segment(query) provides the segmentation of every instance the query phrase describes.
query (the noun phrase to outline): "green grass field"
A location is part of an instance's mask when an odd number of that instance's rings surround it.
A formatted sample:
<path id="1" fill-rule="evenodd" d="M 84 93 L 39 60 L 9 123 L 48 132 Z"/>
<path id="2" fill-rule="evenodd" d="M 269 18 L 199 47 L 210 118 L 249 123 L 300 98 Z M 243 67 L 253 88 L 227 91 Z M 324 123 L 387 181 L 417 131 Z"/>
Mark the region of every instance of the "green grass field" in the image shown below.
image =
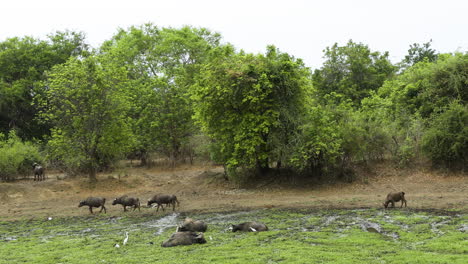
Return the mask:
<path id="1" fill-rule="evenodd" d="M 0 263 L 244 263 L 452 263 L 468 263 L 468 215 L 460 212 L 418 211 L 394 209 L 390 210 L 274 210 L 270 210 L 186 215 L 172 214 L 122 213 L 122 217 L 109 217 L 104 214 L 93 216 L 0 222 Z M 207 222 L 209 227 L 205 235 L 207 244 L 167 248 L 162 248 L 161 243 L 175 231 L 176 224 L 182 221 L 187 216 Z M 255 233 L 234 233 L 228 230 L 230 224 L 253 220 L 265 222 L 271 231 Z M 125 232 L 129 232 L 129 239 L 127 245 L 122 245 Z"/>

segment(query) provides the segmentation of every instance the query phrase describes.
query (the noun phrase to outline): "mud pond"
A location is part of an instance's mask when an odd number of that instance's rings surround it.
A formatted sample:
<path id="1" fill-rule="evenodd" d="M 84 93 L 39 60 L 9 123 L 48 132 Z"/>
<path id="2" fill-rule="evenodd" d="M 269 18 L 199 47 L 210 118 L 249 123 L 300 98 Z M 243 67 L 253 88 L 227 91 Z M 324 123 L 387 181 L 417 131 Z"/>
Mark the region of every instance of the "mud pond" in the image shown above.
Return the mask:
<path id="1" fill-rule="evenodd" d="M 468 216 L 465 212 L 424 210 L 398 209 L 388 210 L 379 209 L 327 210 L 269 209 L 249 211 L 195 214 L 166 212 L 151 213 L 147 210 L 123 213 L 117 216 L 110 216 L 105 214 L 87 215 L 80 217 L 35 219 L 16 221 L 0 221 L 0 263 L 468 263 Z M 168 248 L 162 248 L 161 243 L 169 237 L 186 217 L 202 220 L 208 223 L 208 230 L 205 234 L 206 244 Z M 234 233 L 229 230 L 230 225 L 253 220 L 265 223 L 271 229 L 266 232 Z M 128 242 L 123 245 L 126 232 L 128 232 Z"/>

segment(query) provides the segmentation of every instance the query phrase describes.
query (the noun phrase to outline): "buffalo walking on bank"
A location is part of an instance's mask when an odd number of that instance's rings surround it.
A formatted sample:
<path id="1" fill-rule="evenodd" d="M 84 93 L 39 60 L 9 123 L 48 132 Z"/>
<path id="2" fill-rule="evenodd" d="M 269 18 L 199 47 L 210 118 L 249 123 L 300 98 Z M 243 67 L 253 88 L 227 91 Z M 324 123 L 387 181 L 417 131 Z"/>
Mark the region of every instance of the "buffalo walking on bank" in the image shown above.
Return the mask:
<path id="1" fill-rule="evenodd" d="M 45 172 L 44 174 L 45 169 L 40 165 L 36 163 L 32 164 L 34 176 L 34 181 L 41 181 L 45 179 Z"/>
<path id="2" fill-rule="evenodd" d="M 147 206 L 149 207 L 153 204 L 156 203 L 157 205 L 157 210 L 155 211 L 158 211 L 160 207 L 161 207 L 163 211 L 165 210 L 163 205 L 170 206 L 172 205 L 173 209 L 173 211 L 175 211 L 176 203 L 178 207 L 180 204 L 176 196 L 174 195 L 157 194 L 148 200 Z"/>
<path id="3" fill-rule="evenodd" d="M 92 215 L 93 213 L 93 212 L 92 208 L 94 207 L 99 208 L 97 207 L 101 207 L 101 210 L 98 212 L 102 212 L 104 209 L 104 213 L 106 213 L 105 203 L 106 199 L 101 197 L 88 197 L 87 199 L 80 201 L 78 207 L 87 206 L 89 206 L 89 210 Z"/>
<path id="4" fill-rule="evenodd" d="M 125 195 L 114 199 L 114 200 L 112 204 L 113 205 L 119 204 L 123 206 L 125 212 L 127 211 L 126 207 L 128 206 L 133 207 L 133 211 L 134 211 L 138 208 L 139 211 L 141 211 L 140 208 L 140 203 L 139 198 L 129 197 L 126 195 Z"/>

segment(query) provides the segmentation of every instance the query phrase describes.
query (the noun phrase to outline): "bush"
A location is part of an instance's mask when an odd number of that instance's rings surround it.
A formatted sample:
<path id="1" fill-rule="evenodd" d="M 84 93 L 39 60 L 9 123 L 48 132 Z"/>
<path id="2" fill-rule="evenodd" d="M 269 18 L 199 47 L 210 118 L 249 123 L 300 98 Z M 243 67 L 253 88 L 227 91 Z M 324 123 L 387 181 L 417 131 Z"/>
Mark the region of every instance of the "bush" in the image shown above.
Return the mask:
<path id="1" fill-rule="evenodd" d="M 43 159 L 37 146 L 30 142 L 22 142 L 20 138 L 16 134 L 13 130 L 9 132 L 8 139 L 4 135 L 0 133 L 0 153 L 3 153 L 0 156 L 0 179 L 5 180 L 12 180 L 16 178 L 20 175 L 26 175 L 31 173 L 32 169 L 32 165 L 34 162 L 43 163 Z"/>
<path id="2" fill-rule="evenodd" d="M 339 131 L 339 125 L 336 121 L 341 112 L 337 110 L 334 112 L 325 106 L 319 105 L 318 106 L 309 108 L 306 121 L 301 128 L 301 133 L 295 143 L 295 152 L 290 160 L 292 167 L 303 173 L 316 177 L 320 177 L 323 175 L 329 176 L 328 172 L 332 171 L 337 164 L 338 159 L 343 155 L 343 138 Z"/>
<path id="3" fill-rule="evenodd" d="M 468 161 L 468 107 L 460 104 L 457 102 L 453 102 L 448 106 L 446 110 L 441 113 L 434 116 L 430 122 L 428 129 L 423 137 L 423 150 L 428 157 L 430 158 L 434 165 L 437 165 L 452 169 L 466 169 Z"/>
<path id="4" fill-rule="evenodd" d="M 411 139 L 407 138 L 403 143 L 398 149 L 396 157 L 397 158 L 397 162 L 399 167 L 406 167 L 412 162 L 415 157 L 415 153 L 413 144 L 411 144 Z"/>

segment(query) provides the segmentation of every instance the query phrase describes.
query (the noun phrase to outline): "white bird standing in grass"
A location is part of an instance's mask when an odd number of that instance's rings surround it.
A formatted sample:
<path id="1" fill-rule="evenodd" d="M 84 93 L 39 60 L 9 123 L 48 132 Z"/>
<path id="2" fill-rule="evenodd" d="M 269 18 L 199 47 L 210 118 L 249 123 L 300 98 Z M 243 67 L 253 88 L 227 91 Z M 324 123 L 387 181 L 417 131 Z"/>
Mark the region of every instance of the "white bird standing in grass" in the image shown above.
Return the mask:
<path id="1" fill-rule="evenodd" d="M 128 236 L 128 232 L 126 232 L 126 236 L 124 240 L 123 241 L 123 245 L 126 245 L 127 242 L 129 237 Z"/>

